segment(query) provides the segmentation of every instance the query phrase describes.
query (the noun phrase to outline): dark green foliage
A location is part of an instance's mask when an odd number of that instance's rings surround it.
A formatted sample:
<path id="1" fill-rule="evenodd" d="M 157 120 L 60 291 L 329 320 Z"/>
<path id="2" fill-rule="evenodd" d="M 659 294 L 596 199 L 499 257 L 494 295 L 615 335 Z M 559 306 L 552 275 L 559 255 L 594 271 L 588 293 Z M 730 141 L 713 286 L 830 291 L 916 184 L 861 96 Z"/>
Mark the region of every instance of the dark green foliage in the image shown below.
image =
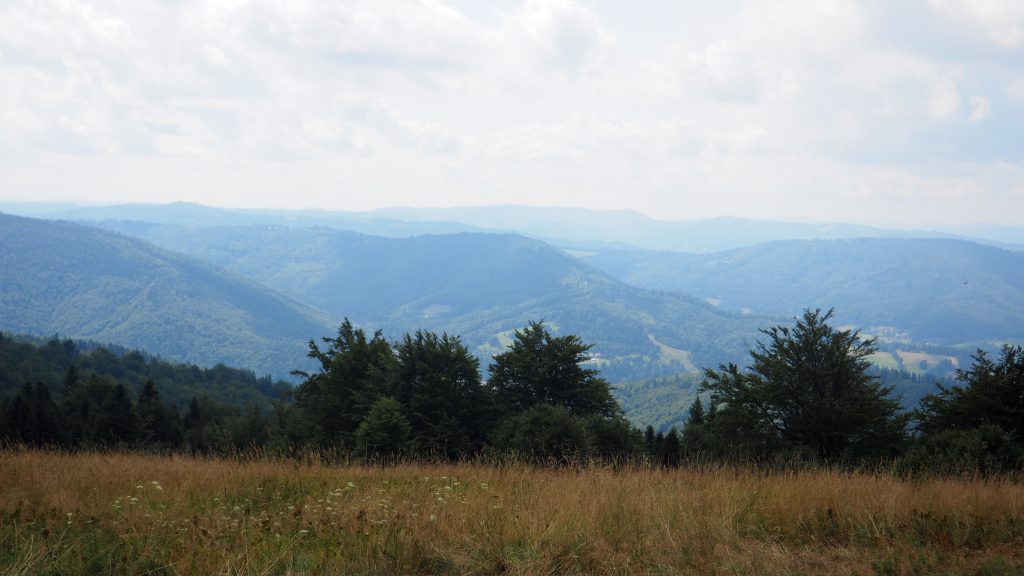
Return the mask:
<path id="1" fill-rule="evenodd" d="M 255 405 L 250 404 L 244 409 L 239 417 L 234 419 L 231 431 L 233 445 L 238 448 L 261 447 L 266 446 L 272 437 L 271 422 Z"/>
<path id="2" fill-rule="evenodd" d="M 110 388 L 100 406 L 93 424 L 96 444 L 104 445 L 129 444 L 138 440 L 140 425 L 126 388 L 121 383 Z"/>
<path id="3" fill-rule="evenodd" d="M 46 382 L 11 390 L 9 381 L 0 380 L 0 438 L 35 445 L 57 445 L 73 448 L 83 446 L 106 447 L 119 446 L 148 447 L 162 450 L 186 448 L 198 452 L 224 451 L 232 448 L 265 444 L 271 435 L 281 438 L 280 445 L 287 446 L 294 442 L 287 432 L 276 430 L 278 421 L 294 430 L 296 417 L 269 418 L 264 414 L 283 402 L 279 397 L 288 389 L 286 384 L 256 377 L 249 371 L 235 370 L 220 366 L 210 369 L 168 363 L 146 358 L 142 353 L 120 351 L 116 354 L 90 343 L 76 343 L 54 339 L 38 345 L 20 342 L 0 333 L 0 356 L 5 378 L 37 375 Z M 188 394 L 208 386 L 211 396 L 187 401 Z M 255 398 L 259 403 L 250 402 L 245 411 L 238 410 L 242 399 Z M 186 400 L 171 404 L 164 401 L 165 393 L 172 398 Z M 177 405 L 185 405 L 186 417 L 183 423 Z M 289 414 L 293 407 L 288 406 L 282 411 Z M 88 354 L 79 349 L 93 347 Z"/>
<path id="4" fill-rule="evenodd" d="M 306 413 L 313 424 L 316 437 L 320 443 L 352 447 L 355 431 L 378 398 L 387 391 L 395 371 L 395 358 L 390 344 L 379 331 L 369 338 L 363 330 L 357 328 L 347 319 L 340 325 L 337 337 L 322 339 L 329 346 L 323 351 L 313 340 L 309 344 L 309 356 L 319 363 L 319 372 L 312 375 L 301 373 L 307 378 L 298 388 L 295 395 L 298 404 Z"/>
<path id="5" fill-rule="evenodd" d="M 35 446 L 55 445 L 61 442 L 64 431 L 62 418 L 57 404 L 52 400 L 48 388 L 42 383 L 31 384 L 26 383 L 15 396 L 4 399 L 0 406 L 0 438 L 7 438 Z"/>
<path id="6" fill-rule="evenodd" d="M 689 410 L 687 423 L 696 426 L 703 425 L 705 422 L 705 413 L 702 401 L 698 398 L 694 400 L 694 401 Z"/>
<path id="7" fill-rule="evenodd" d="M 521 412 L 539 405 L 553 405 L 561 407 L 574 416 L 599 415 L 609 417 L 618 415 L 619 409 L 606 381 L 598 377 L 598 370 L 580 366 L 588 359 L 587 352 L 592 346 L 584 345 L 576 335 L 554 337 L 541 322 L 531 322 L 526 328 L 516 331 L 514 341 L 506 352 L 495 356 L 493 364 L 489 367 L 490 377 L 488 384 L 495 393 L 504 411 Z"/>
<path id="8" fill-rule="evenodd" d="M 273 409 L 273 424 L 271 428 L 271 437 L 270 442 L 276 449 L 285 450 L 295 449 L 304 446 L 314 444 L 313 426 L 304 411 L 294 403 L 282 399 L 275 402 Z"/>
<path id="9" fill-rule="evenodd" d="M 74 393 L 74 391 L 78 384 L 79 380 L 79 375 L 77 367 L 72 363 L 67 369 L 62 385 L 62 391 L 61 389 L 62 396 L 68 396 Z M 147 380 L 147 383 L 151 383 L 151 380 Z M 2 334 L 0 334 L 0 338 L 2 338 Z"/>
<path id="10" fill-rule="evenodd" d="M 977 469 L 988 470 L 1007 468 L 1018 468 L 1024 464 L 1024 347 L 1006 345 L 1001 349 L 999 359 L 994 361 L 984 352 L 979 350 L 971 367 L 957 372 L 958 385 L 948 386 L 938 385 L 939 392 L 923 397 L 917 416 L 921 442 L 914 455 L 917 463 L 928 467 L 973 466 Z"/>
<path id="11" fill-rule="evenodd" d="M 148 356 L 140 352 L 99 345 L 93 342 L 52 339 L 31 343 L 29 339 L 0 333 L 0 396 L 13 394 L 24 381 L 41 381 L 47 383 L 53 396 L 68 396 L 66 392 L 94 374 L 124 385 L 134 394 L 140 394 L 146 382 L 152 381 L 163 402 L 179 410 L 184 409 L 192 397 L 207 395 L 217 402 L 239 406 L 252 402 L 265 411 L 270 410 L 275 399 L 279 398 L 292 388 L 285 382 L 257 376 L 251 371 L 231 368 L 222 365 L 206 368 L 170 362 Z"/>
<path id="12" fill-rule="evenodd" d="M 693 401 L 688 412 L 688 418 L 680 436 L 680 445 L 682 453 L 688 457 L 699 459 L 724 455 L 725 449 L 728 444 L 724 441 L 725 431 L 720 424 L 715 427 L 718 414 L 716 405 L 712 402 L 706 410 L 703 401 L 698 397 Z"/>
<path id="13" fill-rule="evenodd" d="M 168 409 L 161 400 L 159 393 L 151 380 L 147 380 L 136 403 L 136 412 L 138 416 L 140 431 L 140 440 L 145 443 L 169 446 L 176 446 L 180 444 L 182 439 L 181 423 L 177 413 Z"/>
<path id="14" fill-rule="evenodd" d="M 103 377 L 93 375 L 87 382 L 76 384 L 69 394 L 61 399 L 61 410 L 65 427 L 65 440 L 72 445 L 110 446 L 120 444 L 129 444 L 140 440 L 141 424 L 133 403 L 125 386 Z"/>
<path id="15" fill-rule="evenodd" d="M 183 424 L 185 445 L 194 452 L 203 453 L 217 452 L 234 446 L 238 439 L 231 434 L 231 423 L 237 416 L 237 409 L 233 409 L 227 406 L 217 404 L 208 397 L 204 397 L 192 399 L 183 418 Z"/>
<path id="16" fill-rule="evenodd" d="M 547 458 L 564 449 L 582 455 L 589 449 L 600 455 L 621 455 L 638 450 L 638 436 L 621 416 L 606 382 L 598 377 L 596 370 L 582 367 L 588 348 L 576 336 L 554 337 L 538 322 L 518 332 L 516 342 L 503 354 L 496 356 L 488 386 L 481 384 L 478 362 L 458 338 L 422 331 L 404 337 L 392 346 L 378 331 L 372 338 L 346 320 L 341 326 L 337 337 L 325 339 L 326 351 L 311 342 L 309 354 L 321 364 L 320 372 L 309 376 L 296 392 L 297 405 L 311 424 L 318 443 L 341 445 L 368 456 L 370 450 L 389 455 L 400 449 L 449 458 L 476 453 L 487 444 L 488 434 L 501 448 Z M 399 433 L 401 447 L 389 441 L 380 427 L 400 421 L 409 427 L 409 437 Z M 371 406 L 389 410 L 370 418 Z M 565 443 L 551 435 L 569 431 Z M 549 422 L 540 428 L 531 427 L 530 423 Z M 565 425 L 563 412 L 573 421 Z M 559 411 L 533 409 L 547 406 Z M 502 418 L 496 432 L 493 423 Z"/>
<path id="17" fill-rule="evenodd" d="M 634 456 L 644 453 L 645 449 L 644 437 L 641 432 L 632 426 L 628 421 L 621 417 L 608 418 L 597 415 L 593 415 L 580 419 L 588 442 L 587 451 L 589 455 L 602 458 L 618 458 Z"/>
<path id="18" fill-rule="evenodd" d="M 585 431 L 579 420 L 561 405 L 539 404 L 525 411 L 503 419 L 494 432 L 493 437 L 494 444 L 498 449 L 514 453 L 525 458 L 539 460 L 572 460 L 585 456 L 588 442 Z"/>
<path id="19" fill-rule="evenodd" d="M 402 454 L 411 448 L 412 429 L 402 410 L 402 405 L 394 399 L 389 397 L 381 397 L 373 405 L 358 427 L 354 435 L 356 453 L 368 458 L 378 456 L 390 457 Z"/>
<path id="20" fill-rule="evenodd" d="M 490 377 L 488 386 L 495 396 L 502 413 L 507 414 L 500 422 L 493 436 L 496 447 L 534 458 L 564 458 L 585 456 L 616 457 L 636 453 L 643 448 L 640 434 L 625 421 L 606 381 L 598 377 L 598 371 L 584 366 L 590 346 L 583 344 L 576 335 L 554 337 L 541 322 L 531 322 L 526 328 L 516 331 L 514 340 L 506 351 L 496 356 L 489 369 Z"/>
<path id="21" fill-rule="evenodd" d="M 414 335 L 406 335 L 395 346 L 397 361 L 397 371 L 391 394 L 403 407 L 411 426 L 415 450 L 420 453 L 427 453 L 451 458 L 463 454 L 475 453 L 482 447 L 488 429 L 495 416 L 492 393 L 481 384 L 478 360 L 472 356 L 458 338 L 418 330 Z"/>
<path id="22" fill-rule="evenodd" d="M 680 438 L 681 449 L 684 455 L 698 459 L 723 455 L 728 444 L 723 441 L 723 431 L 720 425 L 712 429 L 718 415 L 716 405 L 712 403 L 706 411 L 701 399 L 697 398 L 691 406 L 688 419 Z"/>
<path id="23" fill-rule="evenodd" d="M 678 467 L 681 459 L 682 446 L 680 438 L 677 431 L 673 426 L 665 436 L 660 448 L 658 456 L 662 466 L 671 468 Z"/>
<path id="24" fill-rule="evenodd" d="M 834 330 L 827 322 L 832 314 L 806 310 L 794 327 L 776 326 L 762 332 L 768 339 L 751 352 L 753 363 L 749 372 L 740 372 L 736 365 L 721 366 L 719 371 L 708 369 L 702 389 L 711 393 L 712 402 L 721 406 L 709 424 L 722 446 L 759 456 L 782 452 L 805 453 L 821 461 L 854 460 L 892 456 L 900 450 L 907 418 L 901 414 L 898 400 L 890 396 L 891 391 L 868 374 L 869 362 L 865 359 L 875 351 L 874 342 L 862 340 L 856 332 Z"/>
<path id="25" fill-rule="evenodd" d="M 994 425 L 987 424 L 972 428 L 956 428 L 938 431 L 919 438 L 912 448 L 898 462 L 898 470 L 910 472 L 926 472 L 944 474 L 967 474 L 997 472 L 1007 470 L 1019 470 L 1024 464 L 1024 447 L 1018 439 L 1011 436 L 1004 430 Z"/>
<path id="26" fill-rule="evenodd" d="M 1002 348 L 998 361 L 994 361 L 983 351 L 979 350 L 971 367 L 965 371 L 958 371 L 957 378 L 959 385 L 949 387 L 939 386 L 939 392 L 922 398 L 919 429 L 923 434 L 928 435 L 951 429 L 973 429 L 989 425 L 998 427 L 1013 437 L 1024 441 L 1024 347 L 1007 345 Z"/>

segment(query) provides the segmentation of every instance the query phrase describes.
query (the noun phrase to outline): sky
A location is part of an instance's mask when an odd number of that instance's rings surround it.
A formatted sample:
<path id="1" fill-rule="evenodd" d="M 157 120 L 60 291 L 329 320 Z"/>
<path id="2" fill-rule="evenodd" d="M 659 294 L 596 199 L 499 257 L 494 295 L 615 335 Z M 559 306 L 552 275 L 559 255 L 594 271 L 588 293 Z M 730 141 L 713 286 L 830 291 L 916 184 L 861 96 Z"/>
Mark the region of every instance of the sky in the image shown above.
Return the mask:
<path id="1" fill-rule="evenodd" d="M 516 204 L 632 209 L 659 219 L 694 219 L 720 216 L 915 227 L 977 223 L 1018 224 L 1024 220 L 1024 2 L 1017 0 L 604 1 L 549 0 L 483 1 L 3 0 L 0 4 L 0 200 L 99 203 L 192 201 L 214 206 L 356 210 L 386 207 Z"/>

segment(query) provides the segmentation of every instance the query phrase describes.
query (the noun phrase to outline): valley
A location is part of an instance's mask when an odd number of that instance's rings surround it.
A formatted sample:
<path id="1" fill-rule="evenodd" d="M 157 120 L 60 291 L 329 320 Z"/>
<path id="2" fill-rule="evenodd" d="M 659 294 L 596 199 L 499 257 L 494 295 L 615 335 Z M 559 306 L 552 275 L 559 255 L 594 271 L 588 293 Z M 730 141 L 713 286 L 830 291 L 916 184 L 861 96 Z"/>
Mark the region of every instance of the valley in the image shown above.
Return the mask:
<path id="1" fill-rule="evenodd" d="M 280 378 L 307 367 L 306 342 L 333 334 L 343 317 L 392 338 L 421 329 L 457 335 L 484 364 L 506 347 L 512 331 L 541 318 L 557 333 L 576 334 L 592 346 L 589 363 L 611 382 L 633 421 L 681 425 L 680 415 L 694 396 L 701 369 L 729 362 L 746 363 L 746 353 L 761 337 L 759 330 L 810 307 L 834 308 L 838 322 L 878 339 L 880 350 L 871 359 L 878 368 L 938 379 L 969 363 L 974 350 L 1024 340 L 1024 254 L 951 238 L 877 238 L 786 240 L 704 254 L 644 250 L 589 243 L 587 249 L 569 249 L 521 234 L 562 217 L 582 237 L 598 223 L 629 215 L 534 209 L 455 211 L 389 211 L 356 217 L 350 213 L 237 211 L 178 204 L 167 210 L 133 205 L 118 207 L 51 207 L 49 215 L 76 216 L 79 223 L 0 216 L 0 231 L 7 244 L 0 330 L 86 339 L 142 349 L 165 358 L 211 366 L 220 362 Z M 925 391 L 901 387 L 911 404 Z M 492 231 L 524 222 L 516 232 Z"/>

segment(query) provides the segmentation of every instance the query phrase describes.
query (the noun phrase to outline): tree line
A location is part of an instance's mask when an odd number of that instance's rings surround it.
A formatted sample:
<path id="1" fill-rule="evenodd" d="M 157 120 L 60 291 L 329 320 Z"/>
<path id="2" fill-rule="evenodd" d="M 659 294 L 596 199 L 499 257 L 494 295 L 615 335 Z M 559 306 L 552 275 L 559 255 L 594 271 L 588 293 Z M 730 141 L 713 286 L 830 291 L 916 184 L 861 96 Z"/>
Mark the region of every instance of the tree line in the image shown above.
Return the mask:
<path id="1" fill-rule="evenodd" d="M 315 448 L 367 458 L 426 457 L 452 460 L 484 454 L 507 455 L 549 463 L 588 459 L 643 459 L 669 467 L 692 461 L 803 462 L 849 465 L 889 463 L 901 470 L 976 471 L 1019 469 L 1024 465 L 1024 349 L 1005 345 L 995 359 L 980 350 L 969 368 L 956 372 L 956 383 L 924 396 L 915 410 L 903 410 L 893 390 L 871 373 L 870 357 L 877 349 L 873 340 L 830 326 L 831 311 L 807 310 L 792 326 L 780 325 L 765 330 L 745 370 L 732 363 L 707 370 L 681 430 L 636 429 L 624 417 L 607 381 L 586 363 L 590 347 L 574 335 L 556 336 L 540 321 L 517 330 L 508 349 L 494 356 L 483 377 L 479 362 L 457 336 L 420 331 L 392 341 L 343 321 L 336 335 L 308 345 L 317 370 L 297 373 L 303 382 L 265 405 L 225 403 L 195 396 L 183 407 L 166 404 L 150 379 L 134 397 L 123 384 L 95 373 L 83 380 L 75 364 L 68 367 L 58 391 L 41 382 L 27 383 L 0 403 L 0 438 L 36 445 L 87 446 L 132 445 L 212 453 L 258 447 L 283 451 Z"/>

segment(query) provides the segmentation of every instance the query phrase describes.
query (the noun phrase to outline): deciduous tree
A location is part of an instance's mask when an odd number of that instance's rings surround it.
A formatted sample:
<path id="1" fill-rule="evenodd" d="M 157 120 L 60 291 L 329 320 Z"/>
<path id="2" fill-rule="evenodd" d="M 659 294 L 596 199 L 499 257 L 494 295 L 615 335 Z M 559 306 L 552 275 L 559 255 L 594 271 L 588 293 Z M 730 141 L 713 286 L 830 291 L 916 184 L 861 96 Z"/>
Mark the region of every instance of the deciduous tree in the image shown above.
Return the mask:
<path id="1" fill-rule="evenodd" d="M 868 357 L 877 350 L 873 341 L 862 339 L 857 332 L 835 329 L 827 323 L 833 313 L 806 310 L 793 327 L 776 326 L 761 332 L 768 338 L 751 351 L 753 362 L 748 372 L 741 372 L 736 365 L 721 366 L 719 370 L 706 370 L 702 389 L 711 392 L 712 402 L 721 405 L 714 419 L 714 427 L 738 448 L 761 454 L 783 451 L 808 452 L 820 460 L 828 461 L 889 456 L 898 451 L 905 436 L 906 415 L 901 413 L 898 400 L 869 373 Z"/>
<path id="2" fill-rule="evenodd" d="M 611 417 L 619 414 L 619 407 L 611 393 L 609 384 L 599 376 L 596 369 L 584 367 L 591 346 L 582 343 L 577 335 L 555 336 L 540 322 L 530 322 L 526 328 L 516 331 L 514 339 L 508 350 L 496 356 L 489 370 L 489 385 L 495 392 L 502 407 L 508 412 L 521 412 L 539 405 L 553 405 L 561 407 L 574 416 L 583 416 L 595 414 Z"/>

